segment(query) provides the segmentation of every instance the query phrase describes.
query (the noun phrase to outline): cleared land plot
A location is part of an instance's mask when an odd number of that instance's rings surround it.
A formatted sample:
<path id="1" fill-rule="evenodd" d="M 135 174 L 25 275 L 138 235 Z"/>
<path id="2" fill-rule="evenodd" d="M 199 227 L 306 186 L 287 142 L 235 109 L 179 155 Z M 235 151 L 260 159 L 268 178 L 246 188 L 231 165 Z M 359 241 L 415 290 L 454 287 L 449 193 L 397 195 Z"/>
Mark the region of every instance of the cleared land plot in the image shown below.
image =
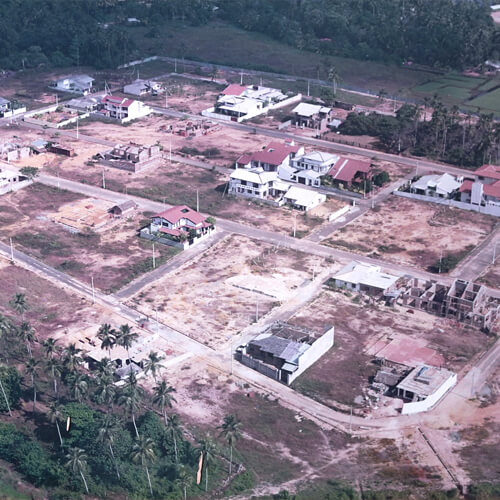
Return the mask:
<path id="1" fill-rule="evenodd" d="M 492 288 L 496 288 L 496 289 L 500 288 L 500 258 L 495 259 L 495 264 L 488 266 L 484 273 L 480 277 L 478 281 Z"/>
<path id="2" fill-rule="evenodd" d="M 424 269 L 436 264 L 442 256 L 452 255 L 460 259 L 464 257 L 484 239 L 491 231 L 495 222 L 494 218 L 477 213 L 408 199 L 396 196 L 392 196 L 385 201 L 348 225 L 336 232 L 334 236 L 322 243 L 335 247 L 349 250 L 366 255 L 382 257 L 390 261 L 417 266 Z"/>
<path id="3" fill-rule="evenodd" d="M 137 214 L 132 220 L 122 220 L 112 223 L 108 230 L 98 233 L 90 229 L 74 234 L 51 220 L 50 216 L 65 206 L 80 202 L 84 198 L 79 195 L 36 183 L 21 191 L 4 196 L 0 200 L 0 215 L 4 238 L 12 237 L 15 247 L 89 284 L 92 275 L 96 287 L 108 291 L 122 287 L 132 279 L 152 269 L 152 256 L 151 243 L 138 238 L 139 219 L 144 216 Z M 178 253 L 175 248 L 157 245 L 157 266 Z"/>
<path id="4" fill-rule="evenodd" d="M 153 317 L 157 309 L 159 321 L 207 345 L 216 346 L 255 321 L 256 316 L 262 317 L 293 295 L 301 284 L 312 277 L 313 270 L 321 266 L 323 259 L 287 249 L 282 249 L 242 236 L 230 235 L 201 255 L 137 294 L 130 302 L 142 312 Z"/>
<path id="5" fill-rule="evenodd" d="M 427 347 L 434 349 L 444 357 L 446 367 L 458 372 L 474 356 L 485 349 L 491 339 L 477 330 L 457 326 L 453 322 L 433 316 L 421 311 L 408 312 L 406 308 L 392 308 L 366 303 L 364 299 L 348 293 L 325 291 L 310 304 L 298 311 L 291 319 L 291 323 L 310 328 L 322 328 L 326 325 L 333 325 L 335 329 L 335 345 L 323 357 L 293 383 L 296 389 L 326 404 L 348 410 L 348 405 L 362 402 L 363 389 L 368 386 L 369 378 L 376 374 L 377 366 L 371 362 L 374 358 L 365 352 L 376 343 L 397 336 L 403 338 L 417 338 L 427 341 Z"/>

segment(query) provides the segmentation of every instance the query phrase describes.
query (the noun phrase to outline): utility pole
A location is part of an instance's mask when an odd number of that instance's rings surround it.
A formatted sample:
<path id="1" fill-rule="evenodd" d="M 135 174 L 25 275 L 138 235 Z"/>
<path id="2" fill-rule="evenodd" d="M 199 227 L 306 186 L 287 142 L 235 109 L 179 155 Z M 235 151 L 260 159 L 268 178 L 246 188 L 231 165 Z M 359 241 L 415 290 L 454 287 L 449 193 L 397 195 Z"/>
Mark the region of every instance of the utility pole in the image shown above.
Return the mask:
<path id="1" fill-rule="evenodd" d="M 156 267 L 155 256 L 155 246 L 153 242 L 152 247 L 152 255 L 153 269 L 157 268 Z"/>
<path id="2" fill-rule="evenodd" d="M 492 265 L 493 263 L 494 265 L 496 258 L 496 248 L 499 242 L 495 242 L 493 249 Z"/>
<path id="3" fill-rule="evenodd" d="M 60 180 L 59 173 L 59 169 L 58 167 L 57 174 L 57 185 L 59 191 L 60 189 Z"/>
<path id="4" fill-rule="evenodd" d="M 102 183 L 103 189 L 106 189 L 105 179 L 104 168 L 102 171 Z"/>
<path id="5" fill-rule="evenodd" d="M 196 197 L 197 207 L 196 211 L 199 212 L 199 191 L 197 188 L 196 193 Z"/>
<path id="6" fill-rule="evenodd" d="M 309 98 L 310 94 L 310 80 L 308 80 L 307 85 L 307 95 Z"/>
<path id="7" fill-rule="evenodd" d="M 14 259 L 13 248 L 12 238 L 8 238 L 10 239 L 10 248 L 11 258 L 11 262 L 14 263 Z"/>
<path id="8" fill-rule="evenodd" d="M 350 411 L 349 427 L 349 431 L 351 434 L 352 430 L 352 417 L 353 409 L 351 404 Z"/>
<path id="9" fill-rule="evenodd" d="M 240 85 L 243 85 L 243 73 L 241 70 L 240 75 Z"/>
<path id="10" fill-rule="evenodd" d="M 78 141 L 79 137 L 79 118 L 77 115 L 76 126 L 76 138 Z"/>
<path id="11" fill-rule="evenodd" d="M 297 213 L 295 213 L 294 216 L 293 234 L 294 239 L 296 236 L 296 225 Z"/>
<path id="12" fill-rule="evenodd" d="M 158 315 L 158 311 L 156 307 L 155 309 L 156 325 L 156 330 L 158 334 L 159 328 Z"/>
<path id="13" fill-rule="evenodd" d="M 94 305 L 95 303 L 95 295 L 94 280 L 92 275 L 91 279 L 92 295 L 92 301 Z"/>
<path id="14" fill-rule="evenodd" d="M 169 151 L 169 160 L 171 163 L 172 159 L 172 130 L 170 133 Z"/>
<path id="15" fill-rule="evenodd" d="M 175 58 L 174 63 L 174 72 L 177 73 L 177 58 Z"/>
<path id="16" fill-rule="evenodd" d="M 168 108 L 168 92 L 169 91 L 165 90 L 165 108 Z"/>
<path id="17" fill-rule="evenodd" d="M 439 268 L 439 274 L 441 274 L 442 270 L 442 263 L 443 253 L 442 249 L 440 253 Z"/>
<path id="18" fill-rule="evenodd" d="M 259 303 L 258 296 L 257 294 L 256 309 L 256 322 L 258 322 L 259 318 Z"/>

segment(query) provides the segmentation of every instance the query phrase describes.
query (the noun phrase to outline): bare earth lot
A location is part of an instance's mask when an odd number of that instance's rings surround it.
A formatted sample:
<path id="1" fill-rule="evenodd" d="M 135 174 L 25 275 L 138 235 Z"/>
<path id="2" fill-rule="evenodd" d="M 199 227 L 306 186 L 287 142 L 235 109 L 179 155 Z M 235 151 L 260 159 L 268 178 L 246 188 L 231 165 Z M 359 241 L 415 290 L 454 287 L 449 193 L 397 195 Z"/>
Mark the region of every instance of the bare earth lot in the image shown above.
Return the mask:
<path id="1" fill-rule="evenodd" d="M 495 260 L 495 264 L 490 265 L 481 276 L 478 281 L 490 287 L 495 288 L 500 288 L 500 257 Z M 499 249 L 500 251 L 500 244 Z"/>
<path id="2" fill-rule="evenodd" d="M 413 339 L 426 339 L 428 347 L 435 349 L 444 356 L 446 367 L 459 372 L 471 358 L 485 349 L 491 339 L 477 330 L 460 327 L 457 332 L 457 325 L 442 318 L 435 317 L 420 311 L 409 314 L 405 308 L 390 308 L 375 304 L 368 304 L 357 298 L 341 292 L 325 291 L 310 304 L 297 312 L 291 319 L 291 323 L 310 328 L 322 328 L 326 325 L 335 325 L 335 346 L 293 383 L 297 389 L 331 406 L 336 406 L 336 402 L 351 406 L 356 398 L 363 395 L 362 389 L 368 385 L 368 378 L 376 374 L 377 366 L 370 362 L 375 358 L 365 353 L 366 349 L 380 340 L 392 338 L 396 335 Z"/>
<path id="3" fill-rule="evenodd" d="M 385 201 L 340 230 L 324 243 L 330 246 L 350 250 L 364 255 L 379 256 L 398 263 L 417 266 L 424 269 L 438 261 L 442 252 L 443 256 L 451 254 L 464 257 L 489 234 L 495 223 L 494 218 L 476 213 L 392 196 Z"/>
<path id="4" fill-rule="evenodd" d="M 131 299 L 131 304 L 139 308 L 141 312 L 154 317 L 156 309 L 160 321 L 207 345 L 215 346 L 226 341 L 258 318 L 265 316 L 269 311 L 291 296 L 304 281 L 312 277 L 313 269 L 320 268 L 323 259 L 286 249 L 279 249 L 270 245 L 241 236 L 232 235 L 225 238 L 201 255 L 147 288 Z"/>
<path id="5" fill-rule="evenodd" d="M 119 288 L 135 277 L 151 269 L 152 251 L 150 243 L 138 238 L 139 219 L 144 217 L 137 213 L 134 219 L 128 220 L 111 221 L 109 228 L 97 232 L 90 229 L 77 234 L 72 233 L 49 218 L 62 207 L 82 200 L 82 196 L 36 183 L 27 188 L 0 198 L 0 221 L 2 222 L 3 238 L 12 237 L 15 246 L 29 254 L 88 283 L 92 275 L 96 287 L 108 290 Z M 174 248 L 157 245 L 157 265 L 178 253 Z"/>

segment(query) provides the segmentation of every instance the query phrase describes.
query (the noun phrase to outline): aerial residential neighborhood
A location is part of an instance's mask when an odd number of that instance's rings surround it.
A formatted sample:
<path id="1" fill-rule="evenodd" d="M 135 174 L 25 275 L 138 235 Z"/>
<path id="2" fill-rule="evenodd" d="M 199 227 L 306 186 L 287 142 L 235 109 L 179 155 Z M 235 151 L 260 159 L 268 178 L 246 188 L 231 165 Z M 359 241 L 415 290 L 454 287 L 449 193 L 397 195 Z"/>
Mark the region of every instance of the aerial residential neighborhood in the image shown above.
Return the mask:
<path id="1" fill-rule="evenodd" d="M 354 500 L 435 499 L 492 500 L 500 498 L 500 382 L 500 6 L 490 2 L 393 0 L 370 2 L 267 0 L 76 1 L 32 0 L 3 4 L 0 28 L 0 499 L 115 499 Z"/>

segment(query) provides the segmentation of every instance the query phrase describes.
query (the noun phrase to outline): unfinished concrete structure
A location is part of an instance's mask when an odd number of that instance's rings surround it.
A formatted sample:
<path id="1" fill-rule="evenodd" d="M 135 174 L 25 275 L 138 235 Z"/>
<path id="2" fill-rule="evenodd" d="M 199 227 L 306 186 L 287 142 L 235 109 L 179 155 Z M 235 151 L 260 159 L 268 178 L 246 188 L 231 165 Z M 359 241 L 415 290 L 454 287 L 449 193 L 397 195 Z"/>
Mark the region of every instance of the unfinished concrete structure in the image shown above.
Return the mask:
<path id="1" fill-rule="evenodd" d="M 323 334 L 318 335 L 305 328 L 278 321 L 270 326 L 265 332 L 259 335 L 246 345 L 237 349 L 236 358 L 245 365 L 263 374 L 288 385 L 292 383 L 295 379 L 311 366 L 334 345 L 334 328 L 328 326 Z"/>
<path id="2" fill-rule="evenodd" d="M 434 280 L 423 280 L 416 278 L 409 278 L 400 288 L 399 300 L 402 305 L 426 311 L 433 314 L 456 320 L 486 331 L 490 331 L 494 323 L 500 316 L 500 300 L 490 295 L 485 287 L 477 283 L 456 279 L 451 286 L 441 284 Z"/>
<path id="3" fill-rule="evenodd" d="M 162 158 L 162 153 L 159 146 L 151 146 L 147 147 L 134 144 L 124 145 L 118 144 L 111 150 L 105 152 L 98 155 L 100 163 L 107 166 L 133 172 L 139 172 L 147 168 L 158 166 L 161 162 Z"/>

